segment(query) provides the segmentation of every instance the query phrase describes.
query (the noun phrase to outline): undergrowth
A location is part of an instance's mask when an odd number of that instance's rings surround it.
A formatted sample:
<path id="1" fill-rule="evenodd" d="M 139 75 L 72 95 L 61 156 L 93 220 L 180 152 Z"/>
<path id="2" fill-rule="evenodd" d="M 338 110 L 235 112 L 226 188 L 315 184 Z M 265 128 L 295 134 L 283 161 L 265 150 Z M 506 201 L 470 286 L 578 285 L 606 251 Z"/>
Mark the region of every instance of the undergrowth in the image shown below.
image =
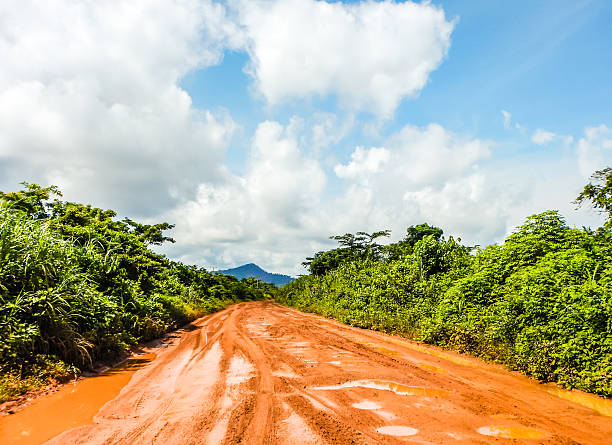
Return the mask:
<path id="1" fill-rule="evenodd" d="M 53 187 L 45 188 L 25 183 L 25 190 L 12 193 L 0 193 L 0 401 L 8 399 L 51 380 L 61 380 L 80 371 L 95 367 L 96 363 L 111 361 L 132 345 L 157 337 L 198 317 L 221 309 L 235 302 L 267 298 L 275 292 L 275 287 L 252 279 L 238 280 L 231 276 L 210 273 L 201 268 L 171 261 L 152 250 L 150 246 L 174 241 L 163 233 L 173 227 L 166 223 L 151 225 L 141 224 L 129 219 L 117 220 L 115 212 L 50 198 L 60 192 Z"/>
<path id="2" fill-rule="evenodd" d="M 457 246 L 455 241 L 429 235 L 403 246 L 391 245 L 387 251 L 394 252 L 395 259 L 383 253 L 377 257 L 345 262 L 320 274 L 304 276 L 282 288 L 277 301 L 303 310 L 320 314 L 354 326 L 400 334 L 416 340 L 493 360 L 538 379 L 606 396 L 612 396 L 612 231 L 603 229 L 595 232 L 569 228 L 557 212 L 551 211 L 531 217 L 501 244 L 471 251 Z"/>

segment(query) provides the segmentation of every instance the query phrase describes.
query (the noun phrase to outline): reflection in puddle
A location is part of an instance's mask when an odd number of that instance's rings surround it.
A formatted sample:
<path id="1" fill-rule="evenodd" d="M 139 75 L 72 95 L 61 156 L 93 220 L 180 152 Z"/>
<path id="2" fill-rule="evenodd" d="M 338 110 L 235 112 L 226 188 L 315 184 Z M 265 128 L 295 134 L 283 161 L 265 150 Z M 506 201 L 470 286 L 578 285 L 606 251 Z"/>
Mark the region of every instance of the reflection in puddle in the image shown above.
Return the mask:
<path id="1" fill-rule="evenodd" d="M 421 362 L 416 362 L 417 366 L 421 367 L 428 370 L 440 373 L 446 373 L 448 372 L 444 369 L 427 363 Z"/>
<path id="2" fill-rule="evenodd" d="M 416 435 L 419 431 L 418 429 L 406 426 L 385 426 L 377 429 L 376 431 L 381 434 L 393 436 L 398 436 L 402 437 Z"/>
<path id="3" fill-rule="evenodd" d="M 568 390 L 555 386 L 545 387 L 545 391 L 563 399 L 568 400 L 594 410 L 605 416 L 612 417 L 612 399 L 606 399 L 590 394 L 585 393 L 577 390 Z"/>
<path id="4" fill-rule="evenodd" d="M 396 382 L 379 380 L 359 380 L 357 381 L 351 381 L 338 385 L 320 387 L 316 387 L 313 389 L 326 390 L 337 390 L 347 388 L 354 388 L 358 387 L 383 390 L 391 391 L 399 395 L 426 396 L 432 396 L 443 397 L 448 396 L 449 392 L 445 390 L 404 385 Z"/>
<path id="5" fill-rule="evenodd" d="M 396 419 L 397 419 L 397 416 L 392 413 L 382 410 L 375 410 L 374 412 L 381 417 L 386 420 L 389 421 Z"/>
<path id="6" fill-rule="evenodd" d="M 398 356 L 402 354 L 397 351 L 393 350 L 379 345 L 374 343 L 355 338 L 350 338 L 354 341 L 360 344 L 367 346 L 372 349 L 387 355 Z"/>
<path id="7" fill-rule="evenodd" d="M 401 346 L 433 356 L 438 357 L 456 364 L 462 365 L 464 366 L 477 368 L 482 367 L 475 361 L 469 360 L 452 353 L 437 350 L 430 346 L 425 346 L 405 341 L 398 340 L 394 338 L 382 338 L 383 341 Z"/>
<path id="8" fill-rule="evenodd" d="M 492 426 L 487 426 L 478 428 L 477 432 L 480 434 L 499 438 L 512 439 L 538 439 L 546 437 L 545 433 L 531 428 L 523 427 Z"/>
<path id="9" fill-rule="evenodd" d="M 352 404 L 352 407 L 363 410 L 377 410 L 383 407 L 379 404 L 375 402 L 369 401 L 363 401 L 365 402 L 361 402 Z"/>
<path id="10" fill-rule="evenodd" d="M 18 445 L 39 444 L 48 440 L 66 430 L 92 422 L 93 417 L 105 403 L 113 399 L 130 380 L 135 372 L 144 366 L 155 358 L 155 354 L 145 354 L 130 359 L 124 364 L 95 377 L 87 378 L 77 382 L 63 386 L 57 392 L 41 398 L 17 413 L 0 419 L 0 443 Z"/>
<path id="11" fill-rule="evenodd" d="M 401 355 L 402 354 L 394 350 L 380 346 L 368 344 L 371 348 L 386 355 L 397 356 Z"/>

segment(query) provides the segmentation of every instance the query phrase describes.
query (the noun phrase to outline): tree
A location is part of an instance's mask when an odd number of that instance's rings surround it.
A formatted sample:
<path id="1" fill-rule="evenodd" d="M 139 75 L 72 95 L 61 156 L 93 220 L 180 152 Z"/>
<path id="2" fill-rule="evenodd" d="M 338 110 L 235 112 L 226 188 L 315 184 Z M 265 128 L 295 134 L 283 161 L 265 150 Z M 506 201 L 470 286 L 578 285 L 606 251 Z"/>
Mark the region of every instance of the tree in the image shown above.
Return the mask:
<path id="1" fill-rule="evenodd" d="M 343 263 L 360 260 L 371 260 L 378 261 L 382 258 L 383 246 L 376 242 L 375 240 L 381 237 L 386 237 L 390 236 L 391 230 L 383 230 L 371 233 L 364 232 L 348 233 L 341 235 L 331 236 L 330 239 L 336 240 L 340 245 L 340 247 L 326 251 L 317 252 L 313 257 L 309 257 L 301 264 L 305 267 L 309 269 L 311 274 L 316 275 L 323 275 L 329 271 L 335 269 Z"/>
<path id="2" fill-rule="evenodd" d="M 407 230 L 407 234 L 404 240 L 406 242 L 413 246 L 419 241 L 430 235 L 437 241 L 439 241 L 443 234 L 443 230 L 439 228 L 434 226 L 430 226 L 426 223 L 423 223 L 416 226 L 410 226 Z"/>
<path id="3" fill-rule="evenodd" d="M 388 261 L 395 261 L 413 253 L 414 246 L 420 241 L 430 235 L 435 241 L 439 241 L 442 238 L 443 230 L 434 226 L 429 226 L 426 222 L 415 226 L 411 226 L 407 229 L 407 233 L 404 239 L 384 247 L 385 254 Z"/>
<path id="4" fill-rule="evenodd" d="M 43 219 L 48 217 L 47 209 L 49 205 L 47 202 L 53 195 L 62 197 L 62 194 L 56 186 L 42 187 L 36 184 L 30 184 L 26 182 L 20 182 L 26 189 L 20 191 L 7 193 L 0 191 L 0 201 L 3 201 L 13 208 L 24 211 L 29 215 L 36 219 Z"/>
<path id="5" fill-rule="evenodd" d="M 612 229 L 612 167 L 608 167 L 604 169 L 597 171 L 591 176 L 592 182 L 586 185 L 583 190 L 574 202 L 580 206 L 586 201 L 590 201 L 593 207 L 602 213 L 606 213 L 608 218 L 603 227 L 606 229 Z"/>

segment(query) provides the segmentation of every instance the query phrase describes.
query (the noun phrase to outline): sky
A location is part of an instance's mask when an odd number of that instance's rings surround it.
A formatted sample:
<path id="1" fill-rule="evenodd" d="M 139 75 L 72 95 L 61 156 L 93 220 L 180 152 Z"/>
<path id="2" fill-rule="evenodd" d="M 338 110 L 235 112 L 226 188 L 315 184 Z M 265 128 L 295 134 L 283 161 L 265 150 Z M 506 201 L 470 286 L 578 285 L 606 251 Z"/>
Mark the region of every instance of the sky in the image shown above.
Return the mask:
<path id="1" fill-rule="evenodd" d="M 60 187 L 66 200 L 89 203 L 147 223 L 167 221 L 176 225 L 171 234 L 177 243 L 159 248 L 167 257 L 215 270 L 253 262 L 270 271 L 297 275 L 305 272 L 300 263 L 314 252 L 332 247 L 329 235 L 392 229 L 391 242 L 403 238 L 407 227 L 428 221 L 471 246 L 500 242 L 530 215 L 551 209 L 559 210 L 570 226 L 600 226 L 602 215 L 572 203 L 593 172 L 612 165 L 612 3 L 606 0 L 564 1 L 434 1 L 198 0 L 4 1 L 0 4 L 0 191 L 18 191 L 20 181 Z"/>

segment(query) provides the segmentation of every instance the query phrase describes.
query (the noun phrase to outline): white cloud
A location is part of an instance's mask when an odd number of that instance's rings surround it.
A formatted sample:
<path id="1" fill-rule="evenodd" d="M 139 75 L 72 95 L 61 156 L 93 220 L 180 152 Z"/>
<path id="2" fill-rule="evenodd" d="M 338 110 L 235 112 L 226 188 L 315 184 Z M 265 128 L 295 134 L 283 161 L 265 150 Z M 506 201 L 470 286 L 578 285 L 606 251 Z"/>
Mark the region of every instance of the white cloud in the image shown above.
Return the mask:
<path id="1" fill-rule="evenodd" d="M 337 176 L 341 178 L 354 178 L 361 176 L 377 173 L 381 168 L 390 158 L 390 153 L 388 149 L 374 147 L 366 150 L 362 147 L 357 147 L 351 156 L 351 162 L 347 165 L 336 165 L 334 169 Z"/>
<path id="2" fill-rule="evenodd" d="M 440 65 L 448 50 L 454 22 L 446 20 L 443 9 L 426 2 L 422 3 L 385 1 L 377 2 L 371 1 L 349 4 L 310 0 L 276 0 L 264 1 L 236 0 L 231 2 L 245 31 L 245 38 L 251 59 L 250 74 L 254 77 L 256 88 L 270 104 L 277 104 L 287 100 L 335 94 L 343 105 L 351 109 L 366 110 L 389 117 L 403 98 L 416 96 L 426 84 L 430 73 Z"/>
<path id="3" fill-rule="evenodd" d="M 544 160 L 537 152 L 528 151 L 513 159 L 493 157 L 493 142 L 453 133 L 435 123 L 424 127 L 406 126 L 396 133 L 384 139 L 379 147 L 356 147 L 347 160 L 332 167 L 337 177 L 332 195 L 322 168 L 308 148 L 313 121 L 292 117 L 286 127 L 270 120 L 259 125 L 253 138 L 244 175 L 232 177 L 221 185 L 201 184 L 196 198 L 169 213 L 166 219 L 177 222 L 175 237 L 180 241 L 180 245 L 171 246 L 169 253 L 186 261 L 223 267 L 254 261 L 269 269 L 292 274 L 304 273 L 299 262 L 319 249 L 331 247 L 325 240 L 329 235 L 366 230 L 393 229 L 393 239 L 400 239 L 408 226 L 425 222 L 442 227 L 447 235 L 460 236 L 466 244 L 486 244 L 501 240 L 529 215 L 550 209 L 559 209 L 571 224 L 598 226 L 599 216 L 587 208 L 576 213 L 572 201 L 585 183 L 585 177 L 577 172 L 576 164 L 590 159 L 598 169 L 611 149 L 610 132 L 606 127 L 587 128 L 585 138 L 569 149 L 554 151 Z"/>
<path id="4" fill-rule="evenodd" d="M 286 128 L 274 120 L 260 123 L 253 138 L 245 173 L 242 177 L 235 176 L 221 185 L 200 184 L 196 198 L 186 202 L 169 213 L 167 219 L 176 222 L 175 236 L 181 245 L 167 248 L 174 255 L 179 255 L 186 261 L 195 261 L 208 265 L 233 265 L 254 260 L 274 270 L 295 273 L 299 271 L 297 264 L 309 251 L 312 239 L 317 237 L 322 194 L 327 182 L 327 177 L 316 160 L 309 159 L 298 143 L 299 136 L 304 130 L 299 131 L 298 119 L 294 117 Z"/>
<path id="5" fill-rule="evenodd" d="M 0 11 L 0 180 L 2 188 L 14 189 L 19 181 L 54 183 L 62 188 L 69 199 L 90 201 L 136 215 L 148 215 L 171 206 L 177 196 L 193 193 L 194 185 L 203 180 L 218 181 L 223 179 L 224 150 L 236 125 L 226 112 L 199 111 L 192 107 L 190 97 L 178 86 L 181 76 L 193 69 L 219 63 L 224 48 L 240 46 L 236 26 L 227 20 L 223 7 L 208 0 L 146 1 L 84 3 L 57 0 L 45 2 L 3 2 Z"/>
<path id="6" fill-rule="evenodd" d="M 549 143 L 556 137 L 556 133 L 546 131 L 541 129 L 537 129 L 532 136 L 531 141 L 538 145 L 545 145 Z"/>
<path id="7" fill-rule="evenodd" d="M 577 143 L 578 159 L 579 168 L 582 175 L 586 178 L 596 171 L 607 167 L 612 166 L 612 130 L 605 125 L 601 125 L 596 127 L 590 127 L 585 129 L 585 137 L 581 138 Z"/>
<path id="8" fill-rule="evenodd" d="M 345 180 L 346 190 L 336 203 L 340 231 L 371 230 L 391 228 L 399 238 L 408 226 L 426 221 L 442 226 L 451 233 L 467 233 L 476 239 L 478 235 L 490 237 L 490 231 L 503 232 L 503 205 L 490 204 L 497 187 L 480 172 L 480 164 L 490 157 L 491 142 L 466 137 L 452 133 L 437 124 L 431 124 L 423 128 L 408 126 L 385 140 L 384 148 L 367 148 L 357 147 L 351 156 L 351 161 L 345 165 L 340 164 L 335 167 L 336 174 Z M 486 229 L 482 224 L 483 218 L 492 223 Z"/>
<path id="9" fill-rule="evenodd" d="M 503 110 L 502 108 L 501 113 L 503 115 L 504 121 L 504 127 L 505 129 L 509 129 L 511 125 L 511 121 L 512 117 L 511 113 L 506 110 Z"/>
<path id="10" fill-rule="evenodd" d="M 343 139 L 350 131 L 353 128 L 355 121 L 354 117 L 351 113 L 342 120 L 338 118 L 336 114 L 324 112 L 318 112 L 313 115 L 312 136 L 312 143 L 315 148 L 325 148 L 332 144 L 337 143 Z"/>

